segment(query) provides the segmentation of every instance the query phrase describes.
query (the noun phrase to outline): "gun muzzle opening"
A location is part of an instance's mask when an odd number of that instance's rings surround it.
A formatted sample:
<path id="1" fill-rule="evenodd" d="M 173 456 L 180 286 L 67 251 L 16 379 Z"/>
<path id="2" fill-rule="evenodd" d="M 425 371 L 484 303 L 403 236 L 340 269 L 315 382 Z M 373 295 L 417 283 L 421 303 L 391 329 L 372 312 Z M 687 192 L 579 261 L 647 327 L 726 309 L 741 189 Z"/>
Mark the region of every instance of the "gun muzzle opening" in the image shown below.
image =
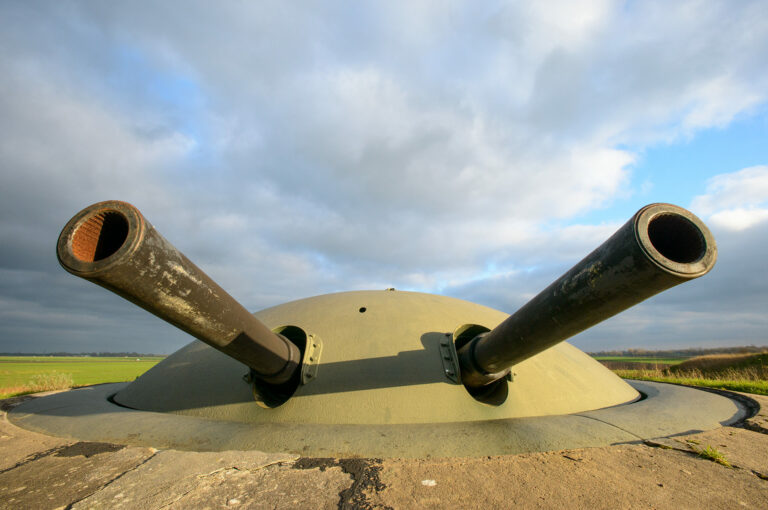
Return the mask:
<path id="1" fill-rule="evenodd" d="M 706 252 L 706 246 L 704 236 L 699 228 L 692 222 L 683 216 L 676 214 L 667 213 L 657 215 L 648 222 L 648 236 L 653 247 L 665 257 L 675 262 L 686 264 L 700 260 Z"/>
<path id="2" fill-rule="evenodd" d="M 69 272 L 77 276 L 90 279 L 98 279 L 105 272 L 127 261 L 143 241 L 143 235 L 146 229 L 146 223 L 140 212 L 130 204 L 119 201 L 107 201 L 92 205 L 82 210 L 70 219 L 62 230 L 57 243 L 57 257 L 62 266 Z"/>
<path id="3" fill-rule="evenodd" d="M 635 230 L 637 242 L 652 263 L 669 273 L 685 279 L 696 278 L 709 272 L 714 265 L 717 253 L 714 239 L 705 224 L 697 217 L 685 209 L 669 204 L 651 204 L 638 211 L 635 217 Z"/>
<path id="4" fill-rule="evenodd" d="M 106 258 L 117 252 L 127 239 L 129 226 L 127 218 L 120 211 L 110 210 L 95 212 L 75 227 L 71 237 L 71 251 L 73 256 L 83 262 L 95 262 Z"/>

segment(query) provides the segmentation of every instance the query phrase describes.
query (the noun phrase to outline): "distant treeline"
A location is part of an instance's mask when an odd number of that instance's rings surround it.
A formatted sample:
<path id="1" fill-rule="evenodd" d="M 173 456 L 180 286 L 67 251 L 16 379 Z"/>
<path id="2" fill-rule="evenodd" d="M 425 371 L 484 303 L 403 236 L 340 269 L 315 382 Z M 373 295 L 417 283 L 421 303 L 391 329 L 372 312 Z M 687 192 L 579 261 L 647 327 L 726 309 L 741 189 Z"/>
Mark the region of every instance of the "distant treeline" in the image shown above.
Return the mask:
<path id="1" fill-rule="evenodd" d="M 147 357 L 166 357 L 166 354 L 154 354 L 131 352 L 99 352 L 77 353 L 60 352 L 44 353 L 20 353 L 0 353 L 0 356 L 9 356 L 42 357 L 46 356 L 61 357 L 130 357 L 134 358 Z"/>
<path id="2" fill-rule="evenodd" d="M 664 350 L 632 349 L 591 352 L 587 353 L 592 356 L 601 356 L 646 357 L 656 357 L 660 358 L 669 357 L 675 357 L 688 358 L 698 356 L 716 354 L 743 354 L 760 353 L 768 351 L 768 346 L 757 347 L 753 345 L 751 346 L 724 347 L 716 348 L 695 348 Z"/>

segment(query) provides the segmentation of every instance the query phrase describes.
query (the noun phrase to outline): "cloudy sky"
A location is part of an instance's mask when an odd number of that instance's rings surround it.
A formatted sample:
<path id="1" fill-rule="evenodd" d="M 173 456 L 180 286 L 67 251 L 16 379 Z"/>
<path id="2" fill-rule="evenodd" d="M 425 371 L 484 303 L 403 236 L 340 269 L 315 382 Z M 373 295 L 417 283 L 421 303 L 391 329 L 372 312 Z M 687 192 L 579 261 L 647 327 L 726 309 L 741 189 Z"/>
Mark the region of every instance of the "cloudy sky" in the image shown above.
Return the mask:
<path id="1" fill-rule="evenodd" d="M 55 243 L 61 228 L 74 213 L 92 203 L 112 198 L 132 202 L 172 242 L 252 311 L 306 296 L 346 290 L 396 288 L 454 296 L 512 312 L 604 240 L 645 203 L 670 202 L 689 208 L 707 222 L 718 242 L 720 259 L 710 275 L 662 294 L 572 339 L 583 350 L 768 344 L 768 2 L 726 1 L 462 2 L 128 2 L 66 1 L 0 3 L 0 352 L 111 351 L 173 352 L 190 338 L 96 286 L 65 273 L 55 260 Z"/>

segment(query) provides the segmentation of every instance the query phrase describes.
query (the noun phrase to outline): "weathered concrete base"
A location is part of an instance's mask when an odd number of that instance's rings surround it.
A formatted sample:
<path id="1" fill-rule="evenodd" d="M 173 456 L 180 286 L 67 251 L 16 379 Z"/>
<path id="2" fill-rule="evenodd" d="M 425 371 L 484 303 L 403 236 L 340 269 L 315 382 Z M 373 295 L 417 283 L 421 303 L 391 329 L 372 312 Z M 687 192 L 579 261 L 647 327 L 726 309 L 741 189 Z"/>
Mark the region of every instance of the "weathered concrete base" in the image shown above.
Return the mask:
<path id="1" fill-rule="evenodd" d="M 64 506 L 83 499 L 104 487 L 124 473 L 134 470 L 154 453 L 148 448 L 126 448 L 122 446 L 103 443 L 76 443 L 45 452 L 40 452 L 39 456 L 0 473 L 0 500 L 10 508 L 41 508 L 41 504 L 54 508 Z"/>
<path id="2" fill-rule="evenodd" d="M 768 433 L 727 426 L 707 431 L 633 444 L 489 457 L 424 459 L 318 458 L 253 451 L 227 452 L 187 452 L 58 439 L 17 427 L 6 419 L 7 401 L 0 403 L 0 461 L 0 508 L 143 508 L 395 508 L 601 508 L 765 508 L 768 504 Z M 768 421 L 768 397 L 749 396 L 761 406 L 757 414 L 742 425 L 755 430 Z M 729 468 L 700 457 L 697 452 L 709 446 L 721 452 L 733 467 Z"/>
<path id="3" fill-rule="evenodd" d="M 73 443 L 71 441 L 58 437 L 30 432 L 22 433 L 20 429 L 9 424 L 5 413 L 24 401 L 48 395 L 50 393 L 42 393 L 32 396 L 16 397 L 0 401 L 0 411 L 4 417 L 0 424 L 0 448 L 4 452 L 0 457 L 0 472 L 4 471 L 17 465 L 32 457 L 39 452 L 51 451 L 56 448 Z"/>
<path id="4" fill-rule="evenodd" d="M 436 457 L 497 455 L 636 442 L 646 439 L 707 430 L 744 419 L 748 414 L 745 407 L 732 399 L 708 392 L 667 384 L 633 381 L 632 386 L 648 396 L 644 401 L 576 414 L 473 422 L 392 425 L 274 424 L 244 424 L 165 413 L 155 413 L 124 408 L 109 402 L 108 398 L 121 388 L 122 384 L 100 385 L 33 400 L 19 406 L 8 416 L 16 425 L 38 432 L 80 440 L 199 451 L 248 450 L 287 452 L 318 457 Z"/>
<path id="5" fill-rule="evenodd" d="M 246 507 L 258 506 L 266 508 L 335 508 L 340 492 L 351 485 L 350 477 L 337 468 L 321 474 L 319 470 L 303 473 L 290 468 L 296 456 L 284 454 L 265 454 L 258 452 L 234 452 L 196 453 L 168 450 L 158 452 L 137 469 L 129 471 L 122 477 L 74 505 L 72 509 L 111 508 L 197 508 L 206 506 L 225 507 L 241 506 Z"/>
<path id="6" fill-rule="evenodd" d="M 367 501 L 374 507 L 440 509 L 450 505 L 456 508 L 588 508 L 633 508 L 686 509 L 765 508 L 768 503 L 768 436 L 741 429 L 724 429 L 678 438 L 677 449 L 666 449 L 644 445 L 630 445 L 474 459 L 412 460 L 387 460 L 382 462 L 380 482 L 386 488 L 366 491 Z M 728 468 L 699 457 L 694 451 L 708 445 L 718 449 L 737 468 Z"/>

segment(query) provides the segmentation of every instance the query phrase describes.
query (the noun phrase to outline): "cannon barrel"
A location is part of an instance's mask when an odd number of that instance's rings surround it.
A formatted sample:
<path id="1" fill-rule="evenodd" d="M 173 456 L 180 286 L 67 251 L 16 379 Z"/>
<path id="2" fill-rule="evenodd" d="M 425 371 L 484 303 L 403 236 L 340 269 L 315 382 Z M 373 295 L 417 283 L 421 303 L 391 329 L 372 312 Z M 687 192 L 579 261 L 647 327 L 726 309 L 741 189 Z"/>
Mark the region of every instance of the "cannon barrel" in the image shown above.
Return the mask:
<path id="1" fill-rule="evenodd" d="M 145 309 L 222 352 L 250 367 L 253 375 L 270 384 L 278 385 L 290 381 L 300 364 L 300 350 L 293 342 L 272 332 L 156 231 L 134 205 L 119 201 L 105 201 L 87 207 L 74 216 L 63 228 L 57 243 L 57 259 L 68 272 L 100 285 Z"/>
<path id="2" fill-rule="evenodd" d="M 512 366 L 662 291 L 705 274 L 714 266 L 717 256 L 714 238 L 701 220 L 685 209 L 669 204 L 651 204 L 641 209 L 609 239 L 490 332 L 479 334 L 463 345 L 457 345 L 463 383 L 470 391 L 484 388 L 506 376 Z"/>

